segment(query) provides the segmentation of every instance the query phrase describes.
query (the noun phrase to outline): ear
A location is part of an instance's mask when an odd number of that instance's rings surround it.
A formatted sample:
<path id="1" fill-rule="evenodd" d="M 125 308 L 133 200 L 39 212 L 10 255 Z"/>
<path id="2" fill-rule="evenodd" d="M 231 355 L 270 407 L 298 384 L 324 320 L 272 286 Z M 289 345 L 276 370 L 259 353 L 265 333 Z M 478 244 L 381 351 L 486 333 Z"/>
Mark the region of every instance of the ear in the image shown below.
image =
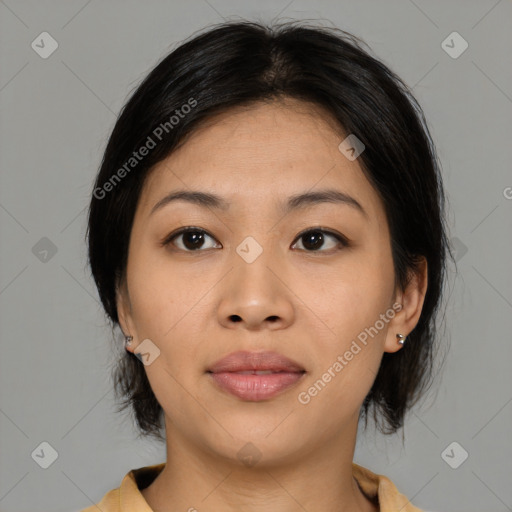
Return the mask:
<path id="1" fill-rule="evenodd" d="M 127 286 L 125 278 L 122 278 L 119 282 L 116 288 L 116 302 L 119 324 L 125 336 L 132 336 L 135 342 L 129 347 L 126 349 L 131 351 L 136 344 L 136 340 L 138 339 L 132 315 L 132 309 Z"/>
<path id="2" fill-rule="evenodd" d="M 401 334 L 408 336 L 416 326 L 420 317 L 427 289 L 428 279 L 428 271 L 426 257 L 421 257 L 416 269 L 411 271 L 408 283 L 403 291 L 401 289 L 396 295 L 395 302 L 401 304 L 402 308 L 389 323 L 384 348 L 384 352 L 394 353 L 403 347 L 398 343 L 396 335 Z"/>

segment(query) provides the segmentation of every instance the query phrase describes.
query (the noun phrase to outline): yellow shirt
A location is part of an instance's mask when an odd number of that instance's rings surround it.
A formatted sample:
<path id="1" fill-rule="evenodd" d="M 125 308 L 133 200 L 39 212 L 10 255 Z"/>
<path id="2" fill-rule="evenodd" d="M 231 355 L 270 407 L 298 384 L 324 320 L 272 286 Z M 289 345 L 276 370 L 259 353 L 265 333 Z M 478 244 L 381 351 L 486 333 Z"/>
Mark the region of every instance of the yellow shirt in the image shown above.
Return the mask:
<path id="1" fill-rule="evenodd" d="M 81 512 L 121 512 L 153 512 L 139 490 L 148 487 L 164 467 L 165 463 L 133 469 L 124 477 L 119 488 L 109 491 L 98 504 L 82 510 Z M 391 480 L 383 475 L 376 474 L 359 465 L 352 463 L 353 475 L 362 491 L 370 499 L 378 498 L 380 512 L 422 512 L 421 510 L 413 506 L 405 496 L 399 492 Z"/>

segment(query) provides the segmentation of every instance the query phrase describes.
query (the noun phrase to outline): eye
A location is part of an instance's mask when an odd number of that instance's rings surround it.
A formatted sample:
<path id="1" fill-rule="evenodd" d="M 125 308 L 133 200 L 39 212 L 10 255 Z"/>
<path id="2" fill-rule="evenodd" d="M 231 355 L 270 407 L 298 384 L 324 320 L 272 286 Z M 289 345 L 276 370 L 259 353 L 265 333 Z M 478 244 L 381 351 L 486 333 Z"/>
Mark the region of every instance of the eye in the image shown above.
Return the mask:
<path id="1" fill-rule="evenodd" d="M 322 229 L 318 228 L 314 229 L 309 229 L 299 234 L 297 239 L 300 241 L 303 240 L 302 246 L 301 250 L 305 250 L 308 252 L 328 252 L 328 250 L 322 251 L 317 250 L 325 244 L 326 237 L 337 241 L 326 249 L 334 249 L 341 244 L 342 247 L 348 246 L 348 240 L 343 235 Z"/>
<path id="2" fill-rule="evenodd" d="M 340 234 L 319 228 L 305 230 L 299 234 L 296 240 L 303 241 L 302 246 L 298 249 L 310 252 L 328 252 L 329 249 L 336 249 L 336 246 L 340 246 L 345 247 L 349 245 L 348 239 Z M 186 252 L 196 252 L 202 249 L 222 248 L 221 244 L 205 247 L 205 239 L 216 240 L 202 229 L 193 227 L 186 227 L 172 233 L 162 241 L 161 245 L 164 246 L 171 244 Z M 329 239 L 334 240 L 326 250 L 318 251 L 325 243 Z M 293 248 L 297 243 L 291 246 Z"/>
<path id="3" fill-rule="evenodd" d="M 193 252 L 204 248 L 205 239 L 208 238 L 214 240 L 207 232 L 201 229 L 192 227 L 187 227 L 169 235 L 161 244 L 165 246 L 172 243 L 178 247 L 178 249 L 188 252 Z M 179 240 L 180 236 L 182 238 L 181 245 L 174 243 L 174 240 Z M 206 247 L 206 249 L 214 248 L 216 247 Z"/>

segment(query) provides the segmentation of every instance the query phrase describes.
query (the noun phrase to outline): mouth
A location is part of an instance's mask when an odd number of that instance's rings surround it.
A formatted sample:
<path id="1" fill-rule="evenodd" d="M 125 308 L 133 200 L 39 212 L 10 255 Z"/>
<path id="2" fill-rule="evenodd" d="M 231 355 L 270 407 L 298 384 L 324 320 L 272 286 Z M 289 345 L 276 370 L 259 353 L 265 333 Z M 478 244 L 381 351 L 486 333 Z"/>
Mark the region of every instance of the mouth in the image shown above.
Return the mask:
<path id="1" fill-rule="evenodd" d="M 218 361 L 206 372 L 217 389 L 235 396 L 245 401 L 256 401 L 269 400 L 296 385 L 307 372 L 299 364 L 284 356 L 275 352 L 255 352 L 242 351 L 233 353 Z"/>
<path id="2" fill-rule="evenodd" d="M 285 372 L 270 370 L 249 370 L 247 371 L 242 371 L 232 372 L 230 373 L 235 373 L 241 375 L 265 375 L 277 373 L 287 373 Z"/>
<path id="3" fill-rule="evenodd" d="M 259 401 L 271 399 L 292 387 L 298 384 L 306 372 L 277 372 L 269 370 L 229 372 L 217 372 L 219 373 L 208 372 L 212 380 L 221 390 L 229 393 L 245 401 Z"/>

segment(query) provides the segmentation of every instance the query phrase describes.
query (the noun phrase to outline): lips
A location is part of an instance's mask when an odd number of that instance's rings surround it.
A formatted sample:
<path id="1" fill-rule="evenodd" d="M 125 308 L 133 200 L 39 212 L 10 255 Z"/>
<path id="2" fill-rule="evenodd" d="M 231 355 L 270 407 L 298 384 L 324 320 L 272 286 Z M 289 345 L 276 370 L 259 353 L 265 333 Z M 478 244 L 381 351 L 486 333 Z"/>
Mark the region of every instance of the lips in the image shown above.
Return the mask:
<path id="1" fill-rule="evenodd" d="M 305 372 L 304 368 L 294 361 L 276 352 L 261 352 L 239 351 L 230 354 L 215 363 L 207 370 L 212 373 L 231 372 L 246 372 L 263 371 L 275 373 L 279 372 L 298 373 Z"/>
<path id="2" fill-rule="evenodd" d="M 245 401 L 258 401 L 270 399 L 296 384 L 306 373 L 305 369 L 295 362 L 276 352 L 256 352 L 240 351 L 231 354 L 216 362 L 207 372 L 218 389 L 225 391 Z"/>

